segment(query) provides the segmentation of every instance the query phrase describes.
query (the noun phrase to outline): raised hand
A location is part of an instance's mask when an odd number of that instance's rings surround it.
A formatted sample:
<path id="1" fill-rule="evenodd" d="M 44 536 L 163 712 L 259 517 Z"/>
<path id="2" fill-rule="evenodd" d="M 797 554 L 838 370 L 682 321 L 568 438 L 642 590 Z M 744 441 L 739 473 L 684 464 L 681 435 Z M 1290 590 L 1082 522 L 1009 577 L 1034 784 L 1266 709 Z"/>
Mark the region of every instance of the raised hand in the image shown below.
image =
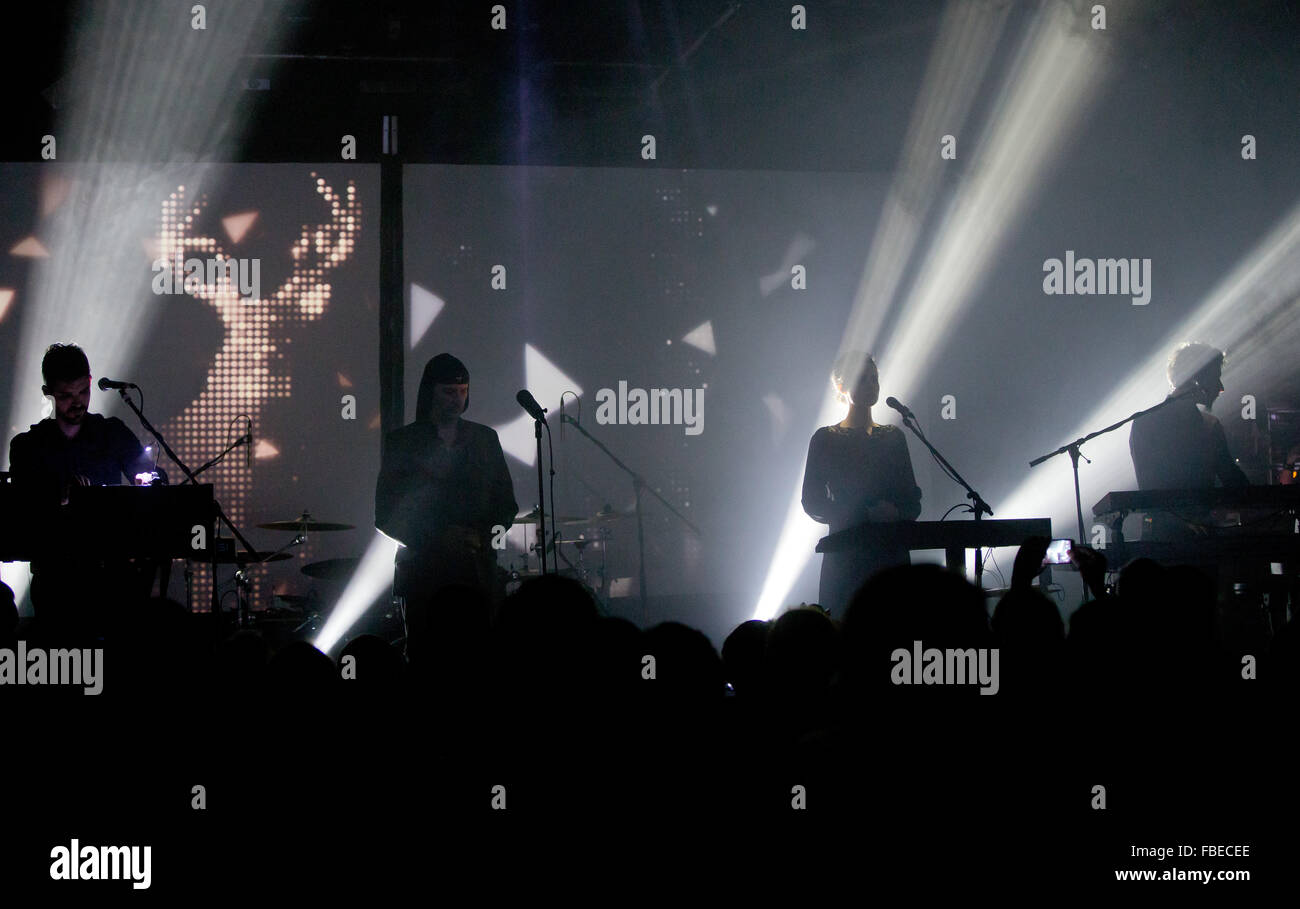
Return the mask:
<path id="1" fill-rule="evenodd" d="M 1078 568 L 1085 583 L 1095 598 L 1099 599 L 1105 596 L 1105 574 L 1107 567 L 1107 560 L 1104 554 L 1090 547 L 1077 543 L 1072 545 L 1071 552 L 1071 560 Z"/>
<path id="2" fill-rule="evenodd" d="M 1026 588 L 1031 586 L 1033 580 L 1043 569 L 1043 561 L 1050 543 L 1049 539 L 1045 537 L 1034 536 L 1026 539 L 1019 549 L 1014 561 L 1011 588 Z"/>

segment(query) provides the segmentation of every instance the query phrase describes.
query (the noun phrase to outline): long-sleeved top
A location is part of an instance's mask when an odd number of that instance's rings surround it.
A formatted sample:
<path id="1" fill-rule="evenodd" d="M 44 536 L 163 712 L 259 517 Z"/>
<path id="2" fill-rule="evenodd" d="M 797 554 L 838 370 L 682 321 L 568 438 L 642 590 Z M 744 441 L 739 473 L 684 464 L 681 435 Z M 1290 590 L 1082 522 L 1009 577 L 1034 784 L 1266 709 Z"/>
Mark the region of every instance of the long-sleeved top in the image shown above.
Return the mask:
<path id="1" fill-rule="evenodd" d="M 1222 425 L 1213 415 L 1200 409 L 1190 400 L 1182 399 L 1135 421 L 1130 431 L 1129 445 L 1139 489 L 1185 489 L 1214 487 L 1216 477 L 1223 486 L 1249 486 L 1247 478 L 1231 457 Z"/>
<path id="2" fill-rule="evenodd" d="M 86 413 L 75 436 L 67 438 L 53 418 L 44 419 L 11 440 L 9 457 L 11 480 L 30 510 L 22 519 L 37 538 L 45 539 L 58 525 L 61 504 L 67 500 L 70 488 L 80 482 L 79 476 L 95 486 L 123 485 L 123 476 L 131 483 L 136 474 L 153 470 L 152 462 L 131 430 L 118 418 Z M 67 560 L 56 553 L 32 560 L 32 574 L 52 574 L 66 569 Z"/>
<path id="3" fill-rule="evenodd" d="M 22 486 L 37 507 L 56 506 L 66 498 L 67 490 L 82 475 L 93 485 L 122 485 L 124 475 L 131 482 L 136 473 L 151 470 L 152 464 L 136 437 L 120 419 L 87 412 L 75 436 L 67 438 L 52 417 L 32 425 L 29 431 L 15 436 L 10 445 L 10 472 L 14 486 Z"/>
<path id="4" fill-rule="evenodd" d="M 828 524 L 831 534 L 869 521 L 868 509 L 883 503 L 891 503 L 898 509 L 898 520 L 915 520 L 921 512 L 921 491 L 916 485 L 906 439 L 901 429 L 886 425 L 846 428 L 837 425 L 819 428 L 810 441 L 802 492 L 802 507 L 814 520 Z M 856 590 L 877 571 L 910 562 L 908 550 L 900 545 L 884 545 L 869 551 L 847 550 L 823 554 L 818 601 L 837 619 L 842 619 Z"/>
<path id="5" fill-rule="evenodd" d="M 1182 399 L 1135 421 L 1130 431 L 1129 445 L 1139 489 L 1190 489 L 1214 487 L 1216 479 L 1224 486 L 1249 486 L 1247 477 L 1231 458 L 1222 424 L 1211 414 L 1198 408 L 1191 400 Z M 1196 525 L 1211 522 L 1211 511 L 1182 508 L 1175 512 L 1149 512 L 1144 518 L 1142 536 L 1144 540 L 1175 541 L 1195 536 Z"/>
<path id="6" fill-rule="evenodd" d="M 915 520 L 921 512 L 921 491 L 916 485 L 906 439 L 901 429 L 888 425 L 848 428 L 836 425 L 819 428 L 810 441 L 802 490 L 802 505 L 807 514 L 817 522 L 829 524 L 832 533 L 866 522 L 870 507 L 886 502 L 894 504 L 899 512 L 899 520 Z"/>
<path id="7" fill-rule="evenodd" d="M 475 530 L 485 551 L 489 544 L 493 525 L 511 526 L 517 511 L 512 482 L 497 433 L 490 426 L 459 419 L 454 444 L 449 446 L 440 438 L 436 425 L 428 421 L 412 423 L 388 434 L 375 495 L 375 527 L 408 547 L 398 554 L 400 559 L 417 556 L 438 545 L 443 532 L 455 525 Z"/>

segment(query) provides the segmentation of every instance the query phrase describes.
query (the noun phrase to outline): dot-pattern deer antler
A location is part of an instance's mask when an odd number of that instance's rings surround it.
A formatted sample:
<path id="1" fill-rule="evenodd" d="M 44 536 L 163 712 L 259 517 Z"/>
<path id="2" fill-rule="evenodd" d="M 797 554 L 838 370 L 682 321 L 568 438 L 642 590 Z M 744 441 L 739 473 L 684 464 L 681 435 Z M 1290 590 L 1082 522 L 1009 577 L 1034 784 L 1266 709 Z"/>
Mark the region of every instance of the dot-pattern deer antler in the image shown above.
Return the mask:
<path id="1" fill-rule="evenodd" d="M 227 267 L 215 268 L 214 281 L 193 284 L 185 290 L 214 308 L 223 323 L 223 341 L 209 368 L 201 394 L 164 427 L 179 456 L 190 465 L 201 464 L 229 443 L 230 425 L 237 416 L 248 415 L 259 428 L 268 401 L 290 396 L 293 378 L 287 367 L 287 353 L 293 342 L 292 328 L 301 322 L 322 317 L 332 296 L 328 273 L 351 257 L 361 222 L 361 207 L 351 181 L 340 195 L 314 172 L 317 193 L 329 206 L 329 219 L 313 225 L 305 224 L 289 252 L 292 260 L 290 275 L 273 293 L 243 298 Z M 160 240 L 169 268 L 192 253 L 224 264 L 232 261 L 217 239 L 192 235 L 207 202 L 201 198 L 182 215 L 184 186 L 162 203 Z M 252 485 L 252 474 L 241 457 L 224 460 L 204 474 L 200 481 L 212 483 L 229 516 L 239 527 L 247 521 L 246 505 Z M 193 592 L 197 604 L 209 602 L 211 578 L 200 577 Z M 260 594 L 262 569 L 252 569 L 255 597 Z"/>

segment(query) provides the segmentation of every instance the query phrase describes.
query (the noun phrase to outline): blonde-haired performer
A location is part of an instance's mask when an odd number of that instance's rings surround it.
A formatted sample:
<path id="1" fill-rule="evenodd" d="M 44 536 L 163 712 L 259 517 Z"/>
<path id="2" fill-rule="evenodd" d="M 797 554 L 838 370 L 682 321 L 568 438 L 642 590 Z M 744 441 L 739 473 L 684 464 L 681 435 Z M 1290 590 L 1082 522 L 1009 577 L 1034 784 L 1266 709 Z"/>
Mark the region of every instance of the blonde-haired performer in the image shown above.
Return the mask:
<path id="1" fill-rule="evenodd" d="M 866 522 L 914 521 L 921 512 L 921 491 L 916 485 L 905 433 L 898 427 L 874 423 L 870 410 L 879 398 L 879 377 L 875 361 L 866 353 L 850 353 L 839 358 L 830 377 L 837 394 L 850 405 L 848 415 L 838 424 L 819 428 L 810 441 L 802 492 L 802 508 L 817 522 L 828 524 L 831 534 Z M 883 568 L 911 562 L 906 547 L 888 547 L 872 553 L 846 552 L 824 554 L 820 580 L 819 600 L 834 618 L 841 619 L 854 593 L 869 577 Z M 858 375 L 852 375 L 860 362 Z"/>

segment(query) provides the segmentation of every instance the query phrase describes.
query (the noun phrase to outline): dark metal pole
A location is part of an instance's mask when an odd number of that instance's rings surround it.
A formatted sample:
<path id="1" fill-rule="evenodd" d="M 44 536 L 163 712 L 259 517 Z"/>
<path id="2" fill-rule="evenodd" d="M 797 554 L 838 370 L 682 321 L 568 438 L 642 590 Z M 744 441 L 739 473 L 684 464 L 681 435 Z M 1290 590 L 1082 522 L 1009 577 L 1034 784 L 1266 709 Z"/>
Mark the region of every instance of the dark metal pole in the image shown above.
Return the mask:
<path id="1" fill-rule="evenodd" d="M 381 439 L 405 423 L 404 386 L 405 320 L 404 261 L 404 243 L 402 213 L 403 179 L 403 162 L 397 151 L 397 116 L 383 116 L 383 155 L 380 160 L 380 237 L 379 360 Z"/>
<path id="2" fill-rule="evenodd" d="M 542 433 L 543 425 L 541 420 L 535 420 L 536 451 L 538 482 L 538 505 L 537 509 L 538 521 L 538 543 L 542 575 L 547 575 L 546 554 L 546 540 L 543 473 L 542 454 Z M 553 562 L 556 566 L 558 572 L 558 562 L 553 558 Z"/>

